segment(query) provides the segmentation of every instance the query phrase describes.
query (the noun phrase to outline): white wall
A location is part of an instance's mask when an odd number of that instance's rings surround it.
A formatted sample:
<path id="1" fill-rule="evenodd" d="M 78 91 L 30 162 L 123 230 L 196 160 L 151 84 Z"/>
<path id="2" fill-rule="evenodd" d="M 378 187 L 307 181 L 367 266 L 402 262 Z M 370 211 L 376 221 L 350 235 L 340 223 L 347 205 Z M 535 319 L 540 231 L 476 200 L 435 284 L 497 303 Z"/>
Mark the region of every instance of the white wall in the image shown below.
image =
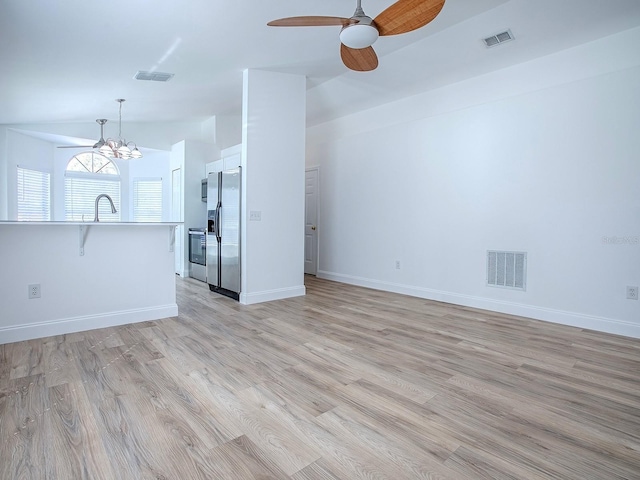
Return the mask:
<path id="1" fill-rule="evenodd" d="M 240 301 L 246 304 L 295 296 L 304 294 L 304 165 L 305 143 L 305 77 L 257 70 L 246 70 L 244 74 L 242 164 L 242 217 L 241 262 L 242 268 Z M 250 221 L 251 211 L 260 212 L 261 221 Z"/>
<path id="2" fill-rule="evenodd" d="M 215 140 L 216 145 L 221 149 L 226 149 L 241 143 L 242 139 L 242 115 L 223 114 L 216 116 L 217 120 L 216 127 L 217 128 Z"/>
<path id="3" fill-rule="evenodd" d="M 202 139 L 207 142 L 215 144 L 218 148 L 223 149 L 235 146 L 241 142 L 242 134 L 242 119 L 241 115 L 229 114 L 218 114 L 208 119 L 202 123 Z"/>
<path id="4" fill-rule="evenodd" d="M 640 337 L 640 302 L 625 299 L 626 285 L 640 285 L 640 135 L 640 53 L 640 28 L 596 42 L 308 129 L 307 164 L 322 166 L 319 276 L 371 287 L 546 320 Z M 527 292 L 486 287 L 485 258 L 487 249 L 528 251 Z M 602 238 L 626 237 L 625 243 L 612 244 Z M 402 269 L 394 268 L 398 259 Z"/>

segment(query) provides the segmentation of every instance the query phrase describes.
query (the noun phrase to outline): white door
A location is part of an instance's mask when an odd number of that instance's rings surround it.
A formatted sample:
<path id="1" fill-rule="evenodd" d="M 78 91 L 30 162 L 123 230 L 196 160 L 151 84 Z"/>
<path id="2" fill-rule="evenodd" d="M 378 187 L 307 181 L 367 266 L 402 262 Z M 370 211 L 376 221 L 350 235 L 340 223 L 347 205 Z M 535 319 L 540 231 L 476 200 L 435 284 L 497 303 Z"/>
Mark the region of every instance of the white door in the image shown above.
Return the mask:
<path id="1" fill-rule="evenodd" d="M 304 253 L 305 257 L 304 266 L 304 274 L 317 275 L 318 247 L 318 196 L 319 192 L 318 183 L 319 171 L 317 167 L 305 170 L 305 240 Z"/>
<path id="2" fill-rule="evenodd" d="M 171 203 L 171 221 L 182 222 L 182 199 L 181 176 L 181 169 L 180 168 L 172 170 L 171 181 L 172 200 Z M 183 273 L 183 226 L 179 225 L 176 229 L 175 236 L 175 273 L 182 275 Z"/>

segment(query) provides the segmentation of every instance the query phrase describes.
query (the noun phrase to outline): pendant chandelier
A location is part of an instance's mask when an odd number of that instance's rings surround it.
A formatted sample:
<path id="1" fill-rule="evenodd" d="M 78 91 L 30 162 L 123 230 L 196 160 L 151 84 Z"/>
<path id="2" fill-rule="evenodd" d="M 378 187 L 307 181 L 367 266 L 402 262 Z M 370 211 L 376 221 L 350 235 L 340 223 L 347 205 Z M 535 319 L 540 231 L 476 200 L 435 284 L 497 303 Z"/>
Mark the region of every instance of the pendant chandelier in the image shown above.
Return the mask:
<path id="1" fill-rule="evenodd" d="M 134 142 L 127 142 L 122 136 L 122 105 L 125 99 L 115 99 L 119 104 L 119 134 L 117 139 L 108 138 L 98 149 L 100 153 L 106 157 L 111 158 L 127 159 L 136 158 L 140 158 L 143 156 L 137 146 Z"/>

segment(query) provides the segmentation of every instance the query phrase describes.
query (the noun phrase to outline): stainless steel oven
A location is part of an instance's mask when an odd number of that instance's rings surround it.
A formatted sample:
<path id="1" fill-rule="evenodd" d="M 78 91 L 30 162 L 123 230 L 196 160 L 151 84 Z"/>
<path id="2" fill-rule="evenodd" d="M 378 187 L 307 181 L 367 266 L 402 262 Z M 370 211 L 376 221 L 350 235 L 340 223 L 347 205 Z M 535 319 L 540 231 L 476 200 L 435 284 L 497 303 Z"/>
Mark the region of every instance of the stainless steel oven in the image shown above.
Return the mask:
<path id="1" fill-rule="evenodd" d="M 205 282 L 207 281 L 206 270 L 206 228 L 189 228 L 189 276 L 198 280 Z"/>

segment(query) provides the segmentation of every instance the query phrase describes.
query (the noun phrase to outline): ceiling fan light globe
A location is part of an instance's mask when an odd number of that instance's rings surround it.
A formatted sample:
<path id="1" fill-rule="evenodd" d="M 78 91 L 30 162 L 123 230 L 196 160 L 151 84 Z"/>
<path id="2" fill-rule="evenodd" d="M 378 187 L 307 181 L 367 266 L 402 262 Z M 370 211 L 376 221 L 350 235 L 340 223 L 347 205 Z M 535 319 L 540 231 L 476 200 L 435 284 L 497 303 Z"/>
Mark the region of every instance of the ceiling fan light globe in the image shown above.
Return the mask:
<path id="1" fill-rule="evenodd" d="M 375 26 L 371 25 L 354 24 L 354 25 L 345 26 L 340 33 L 340 41 L 346 46 L 353 49 L 361 49 L 369 47 L 379 38 L 379 32 Z"/>

